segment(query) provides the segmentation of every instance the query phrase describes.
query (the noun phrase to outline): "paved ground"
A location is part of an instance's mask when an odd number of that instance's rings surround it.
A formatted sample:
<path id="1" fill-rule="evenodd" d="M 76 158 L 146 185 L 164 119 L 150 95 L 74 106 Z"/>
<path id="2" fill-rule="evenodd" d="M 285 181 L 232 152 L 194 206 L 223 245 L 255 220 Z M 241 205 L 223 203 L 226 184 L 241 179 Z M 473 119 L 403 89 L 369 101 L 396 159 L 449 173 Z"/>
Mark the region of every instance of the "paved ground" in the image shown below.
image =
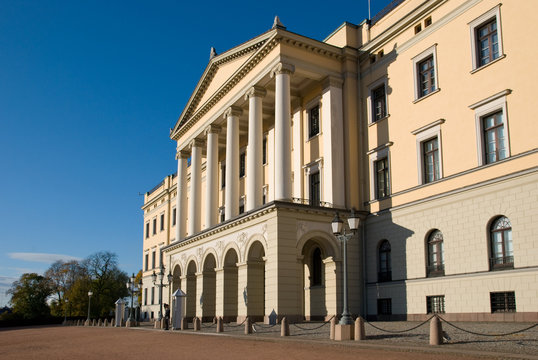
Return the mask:
<path id="1" fill-rule="evenodd" d="M 230 360 L 253 359 L 325 359 L 337 356 L 339 360 L 354 359 L 456 359 L 515 358 L 538 359 L 536 348 L 536 341 L 537 330 L 533 332 L 534 339 L 525 339 L 521 347 L 534 346 L 526 351 L 516 354 L 507 349 L 505 354 L 499 350 L 479 351 L 475 348 L 465 348 L 469 342 L 457 343 L 435 347 L 428 346 L 423 334 L 400 337 L 386 337 L 370 335 L 370 339 L 364 342 L 336 342 L 328 340 L 328 324 L 316 330 L 302 330 L 294 326 L 290 328 L 292 337 L 280 338 L 279 327 L 256 326 L 257 332 L 253 335 L 243 335 L 244 328 L 227 326 L 223 335 L 215 335 L 215 327 L 204 324 L 203 331 L 194 334 L 192 330 L 184 331 L 169 331 L 153 330 L 150 326 L 130 329 L 120 328 L 60 326 L 4 329 L 0 331 L 0 359 L 96 359 L 100 358 L 121 359 L 129 357 L 131 359 L 209 359 Z M 375 323 L 378 325 L 393 326 L 394 329 L 411 323 Z M 300 325 L 303 329 L 319 327 L 321 324 Z M 496 330 L 501 330 L 500 324 L 494 324 Z"/>

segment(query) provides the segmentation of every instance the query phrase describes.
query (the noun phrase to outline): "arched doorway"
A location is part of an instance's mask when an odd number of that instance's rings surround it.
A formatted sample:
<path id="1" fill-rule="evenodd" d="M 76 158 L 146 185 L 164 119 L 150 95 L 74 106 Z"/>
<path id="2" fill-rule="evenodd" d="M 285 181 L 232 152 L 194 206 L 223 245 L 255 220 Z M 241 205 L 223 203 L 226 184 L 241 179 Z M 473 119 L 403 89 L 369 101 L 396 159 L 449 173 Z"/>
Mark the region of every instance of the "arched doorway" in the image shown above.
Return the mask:
<path id="1" fill-rule="evenodd" d="M 189 262 L 187 269 L 186 278 L 187 285 L 186 288 L 186 317 L 189 322 L 192 318 L 196 316 L 196 265 L 193 260 Z"/>
<path id="2" fill-rule="evenodd" d="M 216 284 L 216 275 L 215 271 L 216 265 L 216 260 L 213 254 L 209 254 L 205 259 L 203 267 L 203 288 L 201 296 L 202 318 L 203 321 L 211 321 L 215 315 Z"/>
<path id="3" fill-rule="evenodd" d="M 263 258 L 265 254 L 263 246 L 259 241 L 255 241 L 251 246 L 248 253 L 247 262 L 248 266 L 247 275 L 247 287 L 246 291 L 247 303 L 247 315 L 254 321 L 263 321 L 265 313 L 265 262 Z"/>
<path id="4" fill-rule="evenodd" d="M 181 288 L 181 269 L 179 265 L 177 265 L 174 267 L 173 274 L 173 280 L 172 284 L 171 293 L 173 294 L 176 290 Z"/>
<path id="5" fill-rule="evenodd" d="M 226 253 L 223 266 L 224 278 L 224 289 L 223 287 L 224 294 L 223 298 L 224 302 L 223 307 L 223 319 L 227 322 L 236 320 L 238 313 L 238 270 L 237 266 L 238 258 L 237 252 L 233 249 L 229 249 Z"/>

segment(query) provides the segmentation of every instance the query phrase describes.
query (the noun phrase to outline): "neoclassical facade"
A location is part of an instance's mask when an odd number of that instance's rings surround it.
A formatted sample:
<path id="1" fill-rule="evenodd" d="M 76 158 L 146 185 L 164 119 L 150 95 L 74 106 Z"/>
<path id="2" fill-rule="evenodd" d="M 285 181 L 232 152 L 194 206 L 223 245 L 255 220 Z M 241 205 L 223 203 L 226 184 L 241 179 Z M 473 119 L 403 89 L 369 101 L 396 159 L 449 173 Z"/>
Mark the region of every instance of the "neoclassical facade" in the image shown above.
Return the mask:
<path id="1" fill-rule="evenodd" d="M 538 183 L 537 126 L 531 122 L 533 55 L 522 50 L 524 37 L 536 27 L 530 16 L 538 9 L 531 2 L 518 5 L 487 0 L 409 0 L 392 2 L 386 10 L 359 25 L 345 23 L 322 42 L 288 31 L 277 18 L 269 31 L 219 55 L 213 48 L 207 68 L 169 136 L 177 143 L 178 170 L 145 195 L 143 262 L 144 275 L 143 312 L 154 318 L 158 311 L 158 289 L 151 285 L 151 275 L 161 262 L 174 279 L 163 291 L 164 302 L 170 302 L 170 294 L 179 287 L 187 294 L 187 317 L 210 319 L 219 315 L 230 321 L 242 321 L 247 315 L 260 322 L 285 316 L 293 320 L 325 319 L 342 312 L 342 245 L 332 234 L 329 226 L 336 212 L 345 217 L 353 207 L 361 216 L 361 227 L 348 244 L 349 303 L 352 314 L 376 318 L 423 319 L 435 311 L 456 320 L 537 320 L 538 247 L 533 235 L 538 229 L 536 206 Z"/>

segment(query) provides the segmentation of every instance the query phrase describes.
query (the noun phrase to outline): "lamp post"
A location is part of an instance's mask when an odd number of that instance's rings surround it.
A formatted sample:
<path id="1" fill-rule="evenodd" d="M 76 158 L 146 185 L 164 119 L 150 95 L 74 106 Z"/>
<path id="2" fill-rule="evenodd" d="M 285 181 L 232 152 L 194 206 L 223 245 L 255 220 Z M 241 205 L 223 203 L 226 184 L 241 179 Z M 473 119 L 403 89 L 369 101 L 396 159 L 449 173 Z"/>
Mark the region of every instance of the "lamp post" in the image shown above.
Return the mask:
<path id="1" fill-rule="evenodd" d="M 137 285 L 136 281 L 135 283 L 136 279 L 134 272 L 126 284 L 127 289 L 128 289 L 131 294 L 131 300 L 129 316 L 128 323 L 132 325 L 134 322 L 133 312 L 134 304 L 134 294 L 142 289 L 142 281 L 141 279 Z"/>
<path id="2" fill-rule="evenodd" d="M 169 272 L 167 276 L 168 284 L 164 284 L 163 281 L 164 276 L 165 272 L 165 268 L 163 264 L 161 263 L 159 271 L 157 275 L 154 270 L 152 276 L 153 284 L 159 288 L 159 303 L 160 307 L 159 316 L 159 320 L 163 319 L 162 318 L 162 309 L 163 305 L 162 300 L 162 289 L 172 283 L 173 279 L 173 275 Z M 157 276 L 159 280 L 159 283 L 157 283 Z"/>
<path id="3" fill-rule="evenodd" d="M 64 325 L 66 322 L 67 312 L 67 308 L 68 300 L 66 297 L 64 300 Z"/>
<path id="4" fill-rule="evenodd" d="M 354 237 L 355 233 L 358 229 L 360 220 L 356 213 L 352 210 L 350 215 L 347 220 L 350 232 L 348 234 L 345 230 L 343 221 L 336 212 L 336 214 L 332 222 L 332 230 L 335 237 L 343 243 L 343 289 L 344 293 L 343 300 L 343 310 L 342 317 L 339 323 L 341 325 L 350 325 L 354 323 L 348 309 L 348 290 L 347 267 L 347 242 Z"/>
<path id="5" fill-rule="evenodd" d="M 90 319 L 90 315 L 91 301 L 91 297 L 93 294 L 92 290 L 88 291 L 89 300 L 88 307 L 88 315 L 87 320 L 89 323 Z"/>

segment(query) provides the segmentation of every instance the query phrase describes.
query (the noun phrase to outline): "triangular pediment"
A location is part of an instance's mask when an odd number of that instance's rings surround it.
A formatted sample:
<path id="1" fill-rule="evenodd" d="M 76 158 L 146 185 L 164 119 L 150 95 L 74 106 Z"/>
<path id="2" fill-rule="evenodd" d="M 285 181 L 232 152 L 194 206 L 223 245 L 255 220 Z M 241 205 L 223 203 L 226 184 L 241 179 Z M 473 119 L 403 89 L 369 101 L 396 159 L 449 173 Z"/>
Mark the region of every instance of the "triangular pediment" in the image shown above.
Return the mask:
<path id="1" fill-rule="evenodd" d="M 172 130 L 172 134 L 187 120 L 202 107 L 236 74 L 241 70 L 264 44 L 274 35 L 275 31 L 271 30 L 257 37 L 216 56 L 212 57 L 180 117 Z"/>

